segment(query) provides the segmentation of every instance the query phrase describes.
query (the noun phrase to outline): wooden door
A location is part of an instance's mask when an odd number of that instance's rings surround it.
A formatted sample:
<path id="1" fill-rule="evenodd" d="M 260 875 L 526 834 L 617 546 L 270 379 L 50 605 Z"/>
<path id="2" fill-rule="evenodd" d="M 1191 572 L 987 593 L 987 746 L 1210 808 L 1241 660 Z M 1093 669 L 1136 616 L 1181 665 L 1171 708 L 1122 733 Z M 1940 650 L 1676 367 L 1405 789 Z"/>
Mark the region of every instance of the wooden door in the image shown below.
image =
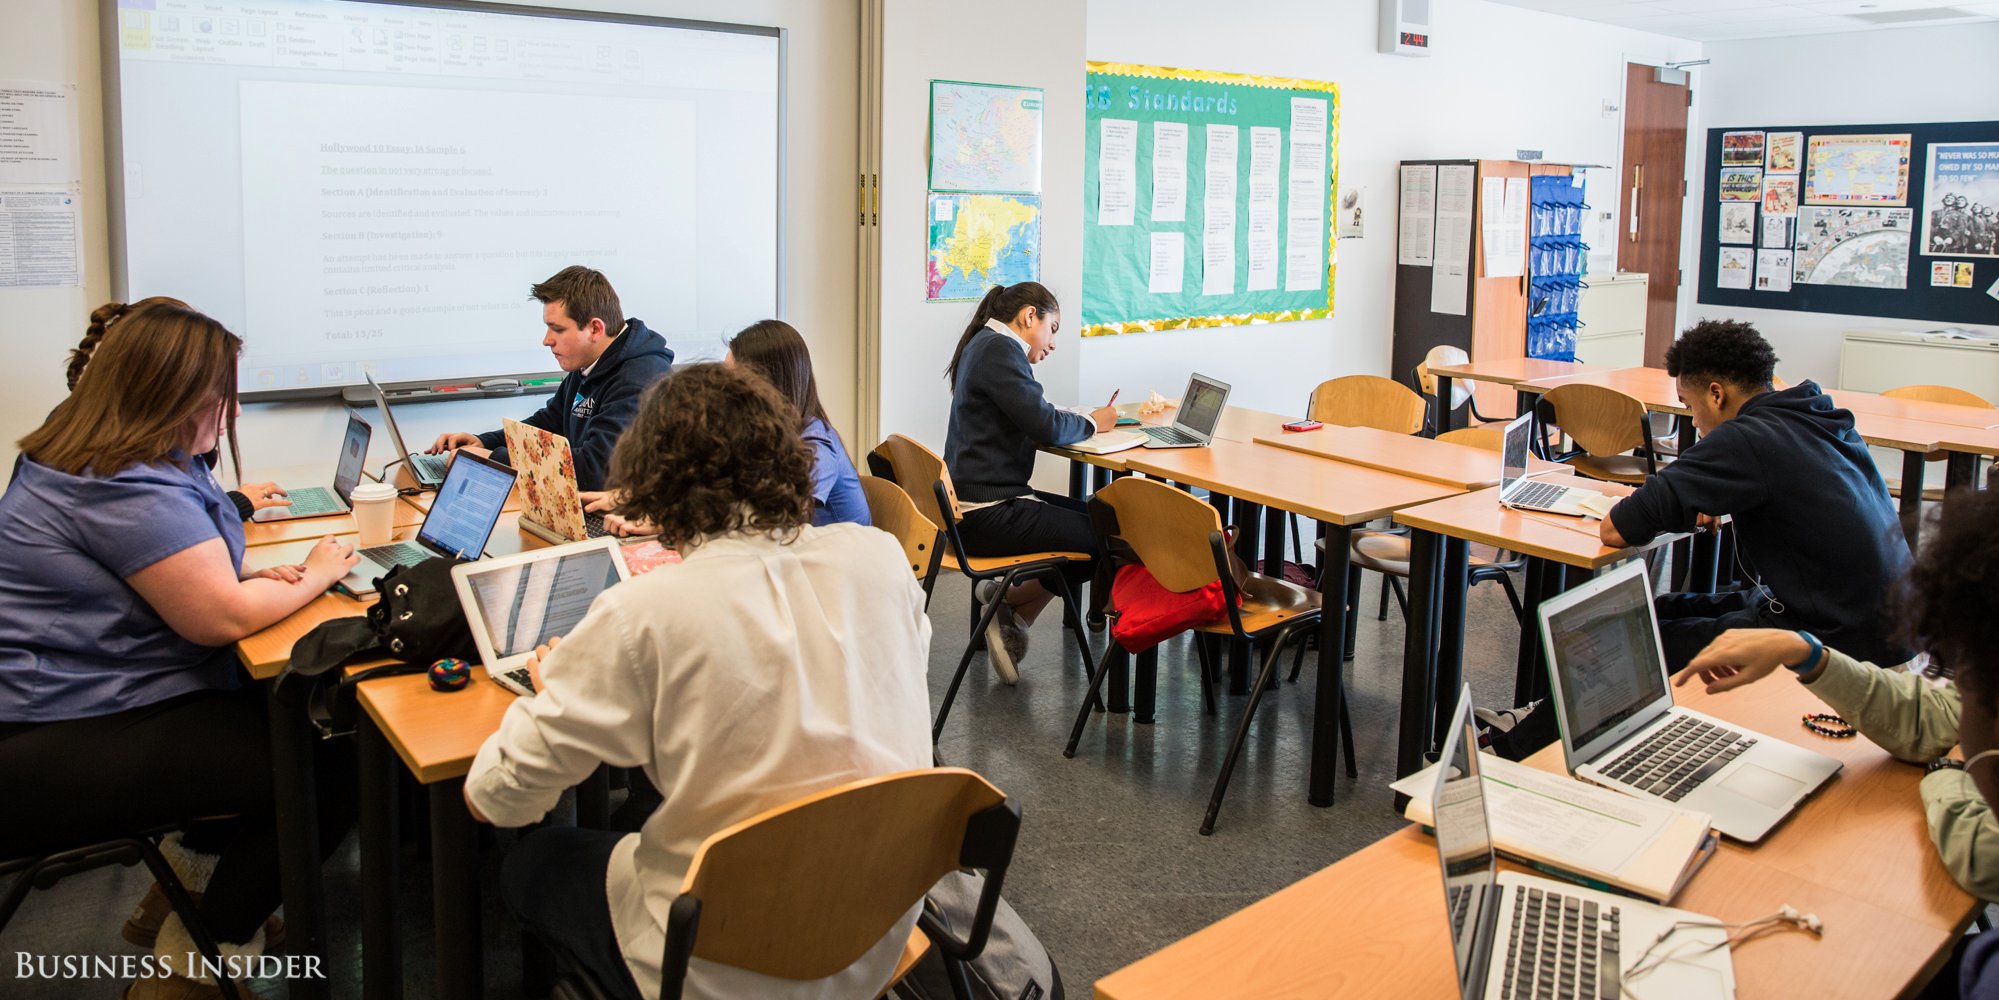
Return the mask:
<path id="1" fill-rule="evenodd" d="M 1681 279 L 1680 261 L 1682 206 L 1686 191 L 1685 165 L 1690 87 L 1685 83 L 1669 84 L 1657 82 L 1655 67 L 1628 63 L 1624 105 L 1624 137 L 1619 210 L 1621 218 L 1616 259 L 1619 270 L 1650 274 L 1645 333 L 1645 357 L 1647 365 L 1662 366 L 1664 353 L 1674 338 L 1675 314 Z"/>

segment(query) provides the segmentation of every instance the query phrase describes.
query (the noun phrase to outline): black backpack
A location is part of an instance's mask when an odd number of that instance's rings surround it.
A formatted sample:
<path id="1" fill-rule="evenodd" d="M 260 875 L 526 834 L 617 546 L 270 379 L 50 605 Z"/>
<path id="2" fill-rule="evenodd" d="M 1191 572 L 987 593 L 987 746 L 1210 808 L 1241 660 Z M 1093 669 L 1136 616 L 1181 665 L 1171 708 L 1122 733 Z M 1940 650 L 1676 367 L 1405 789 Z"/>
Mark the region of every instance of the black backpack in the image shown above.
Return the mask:
<path id="1" fill-rule="evenodd" d="M 448 658 L 477 660 L 477 649 L 451 579 L 451 570 L 460 560 L 437 556 L 412 566 L 397 566 L 375 581 L 379 599 L 364 615 L 324 622 L 296 641 L 290 662 L 277 683 L 311 685 L 306 701 L 309 717 L 324 737 L 352 733 L 358 713 L 355 685 L 371 678 L 425 671 L 437 660 Z M 353 661 L 385 657 L 402 661 L 349 674 L 337 669 Z"/>

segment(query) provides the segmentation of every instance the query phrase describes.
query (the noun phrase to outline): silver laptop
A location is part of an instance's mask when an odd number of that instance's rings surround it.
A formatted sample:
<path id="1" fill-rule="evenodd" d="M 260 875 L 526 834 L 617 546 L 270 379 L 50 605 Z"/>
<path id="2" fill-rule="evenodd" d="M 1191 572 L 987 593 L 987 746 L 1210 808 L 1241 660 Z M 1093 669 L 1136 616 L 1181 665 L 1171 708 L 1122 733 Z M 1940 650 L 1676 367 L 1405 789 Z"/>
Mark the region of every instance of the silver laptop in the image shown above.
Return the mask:
<path id="1" fill-rule="evenodd" d="M 1544 601 L 1538 610 L 1567 768 L 1574 776 L 1630 794 L 1651 797 L 1711 815 L 1714 829 L 1744 843 L 1759 841 L 1806 797 L 1842 768 L 1838 760 L 1674 705 L 1644 561 L 1632 559 L 1576 589 Z"/>
<path id="2" fill-rule="evenodd" d="M 1583 517 L 1587 513 L 1581 505 L 1583 501 L 1604 495 L 1597 491 L 1527 478 L 1533 431 L 1531 413 L 1521 415 L 1509 423 L 1504 433 L 1500 502 L 1503 506 Z"/>
<path id="3" fill-rule="evenodd" d="M 1193 374 L 1177 408 L 1174 423 L 1169 427 L 1130 427 L 1148 437 L 1143 446 L 1147 448 L 1186 448 L 1205 447 L 1211 442 L 1231 390 L 1230 385 L 1198 374 Z"/>
<path id="4" fill-rule="evenodd" d="M 1462 1000 L 1614 1000 L 1618 998 L 1732 998 L 1735 992 L 1727 932 L 1714 918 L 1546 878 L 1497 870 L 1480 772 L 1469 687 L 1465 685 L 1447 731 L 1433 797 L 1433 825 L 1443 875 L 1447 915 Z"/>
<path id="5" fill-rule="evenodd" d="M 291 505 L 265 508 L 254 512 L 252 520 L 259 523 L 340 514 L 350 510 L 349 499 L 361 476 L 371 435 L 371 427 L 356 414 L 349 410 L 349 417 L 331 487 L 310 487 L 288 491 L 285 495 L 291 500 Z"/>
<path id="6" fill-rule="evenodd" d="M 446 454 L 432 455 L 420 452 L 412 453 L 407 447 L 398 429 L 385 392 L 371 374 L 365 374 L 366 380 L 375 398 L 380 415 L 403 465 L 420 486 L 433 489 L 443 482 L 450 455 Z M 385 473 L 384 480 L 389 478 Z"/>
<path id="7" fill-rule="evenodd" d="M 573 631 L 598 595 L 630 576 L 616 539 L 602 538 L 528 551 L 517 555 L 454 566 L 451 575 L 483 664 L 492 680 L 517 695 L 530 696 L 536 692 L 526 662 L 537 646 Z"/>
<path id="8" fill-rule="evenodd" d="M 506 503 L 517 475 L 510 467 L 467 452 L 456 452 L 414 541 L 396 542 L 359 550 L 360 560 L 338 586 L 356 597 L 373 593 L 375 580 L 397 565 L 412 566 L 434 557 L 479 560 Z"/>

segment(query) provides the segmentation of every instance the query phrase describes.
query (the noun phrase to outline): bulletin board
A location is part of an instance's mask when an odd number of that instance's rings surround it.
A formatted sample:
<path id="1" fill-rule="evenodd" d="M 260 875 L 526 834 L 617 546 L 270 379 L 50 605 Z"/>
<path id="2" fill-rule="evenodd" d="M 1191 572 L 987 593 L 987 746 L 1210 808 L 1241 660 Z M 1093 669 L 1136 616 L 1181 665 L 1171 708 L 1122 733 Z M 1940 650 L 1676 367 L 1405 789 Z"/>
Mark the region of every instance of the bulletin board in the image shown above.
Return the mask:
<path id="1" fill-rule="evenodd" d="M 1704 304 L 1910 319 L 1942 324 L 1999 324 L 1999 249 L 1978 219 L 1999 220 L 1999 121 L 1818 126 L 1749 126 L 1709 129 L 1703 180 L 1698 301 Z M 1899 191 L 1884 152 L 1906 135 L 1907 175 Z M 1768 251 L 1791 254 L 1788 281 L 1780 281 L 1774 269 L 1762 269 Z M 1751 152 L 1760 142 L 1763 156 L 1754 180 L 1759 197 L 1749 201 Z M 1748 260 L 1747 287 L 1728 287 L 1746 280 L 1738 265 Z M 1991 214 L 1973 214 L 1983 205 Z"/>
<path id="2" fill-rule="evenodd" d="M 1338 85 L 1328 82 L 1092 61 L 1087 66 L 1083 268 L 1080 316 L 1083 336 L 1316 319 L 1332 316 L 1336 253 L 1333 201 L 1337 187 Z M 1232 154 L 1234 170 L 1223 172 Z"/>

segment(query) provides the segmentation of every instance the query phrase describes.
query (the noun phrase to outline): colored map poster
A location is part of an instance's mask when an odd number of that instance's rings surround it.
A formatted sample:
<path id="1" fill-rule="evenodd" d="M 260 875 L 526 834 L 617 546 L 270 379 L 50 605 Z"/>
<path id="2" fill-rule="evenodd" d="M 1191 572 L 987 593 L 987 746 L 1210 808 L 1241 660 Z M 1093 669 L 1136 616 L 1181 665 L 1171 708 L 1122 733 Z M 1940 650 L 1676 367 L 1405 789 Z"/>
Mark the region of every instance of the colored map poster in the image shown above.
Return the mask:
<path id="1" fill-rule="evenodd" d="M 1999 257 L 1999 142 L 1929 144 L 1929 160 L 1925 177 L 1922 251 L 1923 255 Z"/>
<path id="2" fill-rule="evenodd" d="M 931 81 L 930 188 L 935 191 L 1039 194 L 1041 187 L 1043 95 L 1042 89 L 946 81 Z"/>
<path id="3" fill-rule="evenodd" d="M 1910 209 L 1804 207 L 1799 209 L 1794 264 L 1796 282 L 1898 290 L 1906 288 L 1914 211 Z"/>
<path id="4" fill-rule="evenodd" d="M 1911 134 L 1816 135 L 1809 138 L 1804 200 L 1806 205 L 1850 205 L 1899 207 L 1906 205 L 1912 147 Z"/>
<path id="5" fill-rule="evenodd" d="M 977 300 L 993 285 L 1039 280 L 1041 251 L 1041 198 L 1031 195 L 973 195 L 932 193 L 929 197 L 929 212 L 926 299 L 934 301 Z"/>

